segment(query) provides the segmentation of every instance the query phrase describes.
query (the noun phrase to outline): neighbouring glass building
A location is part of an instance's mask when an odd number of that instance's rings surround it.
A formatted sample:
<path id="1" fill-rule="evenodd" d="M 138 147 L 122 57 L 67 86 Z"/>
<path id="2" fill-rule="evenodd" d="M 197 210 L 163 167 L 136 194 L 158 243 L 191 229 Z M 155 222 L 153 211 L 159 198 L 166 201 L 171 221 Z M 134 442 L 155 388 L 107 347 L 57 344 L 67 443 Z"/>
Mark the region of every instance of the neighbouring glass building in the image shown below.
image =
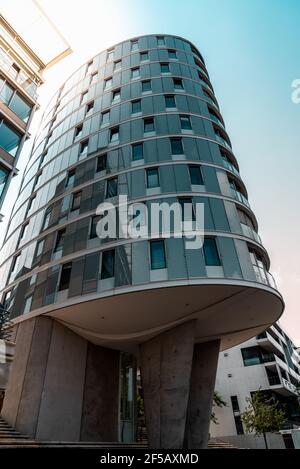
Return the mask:
<path id="1" fill-rule="evenodd" d="M 68 361 L 76 355 L 77 375 L 69 379 L 71 393 L 78 387 L 86 389 L 89 372 L 95 378 L 95 362 L 106 357 L 104 369 L 96 379 L 104 402 L 96 404 L 95 412 L 108 422 L 103 407 L 109 394 L 104 385 L 117 390 L 121 366 L 120 351 L 135 356 L 141 366 L 149 437 L 152 446 L 179 447 L 186 441 L 189 447 L 205 445 L 205 439 L 194 426 L 193 415 L 196 410 L 198 374 L 196 365 L 206 354 L 211 383 L 201 400 L 210 410 L 218 351 L 236 345 L 265 330 L 283 313 L 283 300 L 269 271 L 270 260 L 257 231 L 257 221 L 249 203 L 248 197 L 203 58 L 197 49 L 187 40 L 169 35 L 150 35 L 122 42 L 96 56 L 77 70 L 63 85 L 49 103 L 26 170 L 5 238 L 1 259 L 2 299 L 18 329 L 16 348 L 31 327 L 33 338 L 45 333 L 50 352 L 39 394 L 32 398 L 32 409 L 36 398 L 42 411 L 36 417 L 35 430 L 29 431 L 22 416 L 22 395 L 16 398 L 19 410 L 12 411 L 12 402 L 4 406 L 4 416 L 13 424 L 38 438 L 91 439 L 120 438 L 120 422 L 125 412 L 120 412 L 119 392 L 110 396 L 119 410 L 109 421 L 106 435 L 89 413 L 96 396 L 74 397 L 73 402 L 65 402 L 64 412 L 74 416 L 69 428 L 56 428 L 48 413 L 53 383 L 47 381 L 47 370 L 66 366 L 71 374 L 73 364 Z M 100 240 L 95 229 L 99 220 L 96 209 L 103 202 L 116 203 L 119 195 L 127 195 L 130 202 L 139 202 L 149 207 L 155 202 L 205 204 L 205 241 L 202 249 L 187 250 L 184 239 L 120 239 Z M 181 421 L 174 426 L 171 412 L 157 428 L 156 418 L 166 402 L 178 405 L 176 394 L 169 396 L 168 387 L 177 372 L 179 381 L 175 383 L 183 406 Z M 151 393 L 158 389 L 166 399 L 158 403 Z M 165 382 L 158 374 L 158 362 L 161 370 L 165 369 Z M 81 406 L 80 416 L 74 417 L 75 406 Z M 174 373 L 169 376 L 170 364 L 174 364 Z M 61 356 L 63 343 L 68 352 Z"/>
<path id="2" fill-rule="evenodd" d="M 47 21 L 44 25 L 45 38 L 47 35 L 47 30 L 53 27 L 39 9 L 39 18 L 31 23 L 28 29 L 32 30 L 30 41 L 26 42 L 10 21 L 9 11 L 7 17 L 0 14 L 0 140 L 0 211 L 7 192 L 11 178 L 17 174 L 16 166 L 24 143 L 30 137 L 29 128 L 34 112 L 38 107 L 37 98 L 37 88 L 44 83 L 42 73 L 49 64 L 44 59 L 44 53 L 39 49 L 38 53 L 31 48 L 34 35 L 34 27 L 33 23 L 37 24 L 43 19 Z M 69 48 L 64 51 L 55 52 L 51 51 L 51 66 L 58 61 L 65 55 L 70 52 Z M 55 34 L 59 34 L 56 30 Z"/>
<path id="3" fill-rule="evenodd" d="M 42 62 L 26 44 L 17 39 L 18 35 L 4 17 L 0 14 L 0 28 L 1 32 L 0 43 L 0 211 L 11 178 L 17 173 L 16 166 L 22 147 L 25 141 L 29 136 L 28 129 L 33 113 L 37 106 L 37 87 L 43 83 L 41 74 L 42 66 Z"/>

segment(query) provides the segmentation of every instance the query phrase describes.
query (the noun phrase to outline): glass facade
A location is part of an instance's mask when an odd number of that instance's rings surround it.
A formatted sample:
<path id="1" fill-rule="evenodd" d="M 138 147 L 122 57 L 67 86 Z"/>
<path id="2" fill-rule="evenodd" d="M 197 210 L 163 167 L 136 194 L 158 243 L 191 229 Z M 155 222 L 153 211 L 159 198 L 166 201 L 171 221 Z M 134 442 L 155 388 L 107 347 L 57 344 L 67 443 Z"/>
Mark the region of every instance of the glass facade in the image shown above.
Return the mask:
<path id="1" fill-rule="evenodd" d="M 0 48 L 0 99 L 2 110 L 0 118 L 0 157 L 1 161 L 0 170 L 0 211 L 3 204 L 11 179 L 10 175 L 15 175 L 15 170 L 21 150 L 22 145 L 29 136 L 27 132 L 32 114 L 36 105 L 36 95 L 37 85 L 41 83 L 41 78 L 37 72 L 36 66 L 37 64 L 36 60 L 24 46 L 15 39 L 15 35 L 7 24 L 5 19 L 2 16 L 1 23 L 1 30 L 6 38 L 3 44 Z M 2 216 L 0 212 L 0 223 Z"/>
<path id="2" fill-rule="evenodd" d="M 31 154 L 9 224 L 1 257 L 2 299 L 8 297 L 13 317 L 42 308 L 62 301 L 59 292 L 64 291 L 65 301 L 76 302 L 76 297 L 109 294 L 110 290 L 127 292 L 130 288 L 142 289 L 152 282 L 202 282 L 214 275 L 234 283 L 247 282 L 270 287 L 269 258 L 260 241 L 243 233 L 237 209 L 242 209 L 253 225 L 252 233 L 257 231 L 257 222 L 247 199 L 247 194 L 234 153 L 225 140 L 230 141 L 225 129 L 211 117 L 211 108 L 219 115 L 218 104 L 212 93 L 208 96 L 201 81 L 190 42 L 184 39 L 167 35 L 160 37 L 150 35 L 118 44 L 111 50 L 102 52 L 78 69 L 57 92 L 46 109 L 40 131 Z M 118 195 L 126 195 L 130 203 L 139 202 L 151 209 L 151 203 L 172 204 L 177 201 L 203 204 L 205 209 L 205 229 L 209 234 L 202 249 L 188 251 L 184 239 L 119 239 L 119 233 L 111 240 L 98 238 L 96 228 L 99 217 L 96 212 L 98 205 L 106 201 L 114 204 Z M 3 123 L 0 127 L 1 146 L 13 156 L 18 147 L 21 137 Z M 18 101 L 15 110 L 26 119 L 26 108 Z M 232 191 L 232 180 L 239 189 L 240 199 Z M 202 73 L 211 84 L 204 64 L 200 63 Z M 27 302 L 21 301 L 21 291 L 26 291 Z M 5 173 L 0 173 L 0 185 L 5 179 Z M 218 139 L 217 129 L 223 140 Z"/>

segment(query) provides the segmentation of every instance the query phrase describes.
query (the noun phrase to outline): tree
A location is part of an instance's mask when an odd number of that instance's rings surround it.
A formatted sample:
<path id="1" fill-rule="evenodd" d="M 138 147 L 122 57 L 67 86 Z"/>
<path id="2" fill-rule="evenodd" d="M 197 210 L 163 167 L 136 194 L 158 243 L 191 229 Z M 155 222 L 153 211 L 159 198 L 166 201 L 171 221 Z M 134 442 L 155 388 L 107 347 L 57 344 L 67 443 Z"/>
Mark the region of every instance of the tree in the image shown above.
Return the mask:
<path id="1" fill-rule="evenodd" d="M 216 391 L 214 392 L 213 401 L 213 407 L 215 407 L 215 406 L 220 408 L 228 406 L 227 405 L 227 404 L 223 399 L 221 395 Z M 211 417 L 211 421 L 216 424 L 218 424 L 218 421 L 214 412 L 212 411 Z"/>
<path id="2" fill-rule="evenodd" d="M 269 398 L 259 389 L 259 390 L 252 394 L 251 398 L 247 398 L 246 401 L 248 404 L 245 411 L 241 415 L 242 422 L 245 426 L 247 433 L 255 432 L 257 436 L 263 435 L 265 443 L 266 449 L 268 449 L 266 434 L 268 432 L 274 432 L 279 430 L 286 422 L 286 418 L 284 412 L 279 406 L 279 402 Z"/>

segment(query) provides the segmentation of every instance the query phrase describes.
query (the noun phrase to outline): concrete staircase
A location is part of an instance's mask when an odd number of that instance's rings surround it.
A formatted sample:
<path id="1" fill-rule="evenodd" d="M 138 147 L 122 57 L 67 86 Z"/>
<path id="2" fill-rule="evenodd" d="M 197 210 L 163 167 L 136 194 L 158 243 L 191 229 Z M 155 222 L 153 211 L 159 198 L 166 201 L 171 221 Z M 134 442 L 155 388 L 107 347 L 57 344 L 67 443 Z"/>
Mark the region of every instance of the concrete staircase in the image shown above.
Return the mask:
<path id="1" fill-rule="evenodd" d="M 238 449 L 238 448 L 228 442 L 219 440 L 217 441 L 210 441 L 208 444 L 208 449 Z"/>
<path id="2" fill-rule="evenodd" d="M 130 444 L 115 442 L 75 442 L 53 441 L 46 441 L 34 440 L 18 432 L 13 428 L 0 416 L 0 449 L 9 448 L 47 448 L 45 447 L 54 448 L 70 448 L 107 449 L 132 448 L 141 449 L 146 449 L 147 445 L 144 443 L 134 443 Z"/>
<path id="3" fill-rule="evenodd" d="M 148 449 L 146 428 L 140 432 L 138 443 L 127 444 L 118 442 L 83 442 L 41 441 L 30 439 L 29 437 L 18 432 L 13 428 L 0 416 L 0 449 L 7 448 L 47 448 L 45 447 L 54 448 L 71 448 L 104 449 L 117 449 L 121 448 L 140 449 Z M 215 441 L 213 442 L 209 442 L 208 449 L 236 449 L 235 447 L 227 442 L 221 441 Z"/>
<path id="4" fill-rule="evenodd" d="M 0 416 L 0 448 L 9 447 L 13 447 L 11 446 L 18 447 L 24 445 L 30 447 L 36 447 L 36 442 L 25 435 L 18 432 L 13 428 Z"/>

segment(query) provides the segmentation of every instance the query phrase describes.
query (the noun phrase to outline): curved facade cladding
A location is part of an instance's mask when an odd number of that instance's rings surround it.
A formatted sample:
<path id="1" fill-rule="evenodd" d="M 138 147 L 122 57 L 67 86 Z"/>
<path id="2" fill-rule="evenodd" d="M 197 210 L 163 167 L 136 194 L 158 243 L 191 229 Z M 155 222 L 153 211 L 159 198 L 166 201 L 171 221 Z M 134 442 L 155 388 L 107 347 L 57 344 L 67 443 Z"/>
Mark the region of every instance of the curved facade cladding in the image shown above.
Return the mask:
<path id="1" fill-rule="evenodd" d="M 251 337 L 278 319 L 283 310 L 283 302 L 269 271 L 269 258 L 257 232 L 257 221 L 248 201 L 248 196 L 202 56 L 190 42 L 178 37 L 149 35 L 125 41 L 97 55 L 73 74 L 64 84 L 48 105 L 22 183 L 19 195 L 14 207 L 2 252 L 0 277 L 3 282 L 3 301 L 17 323 L 42 313 L 51 316 L 92 342 L 126 350 L 131 346 L 190 319 L 197 319 L 197 341 L 221 339 L 223 348 L 230 347 Z M 205 243 L 203 249 L 187 250 L 183 239 L 172 238 L 158 241 L 124 239 L 100 240 L 96 235 L 96 206 L 106 201 L 114 203 L 119 195 L 127 195 L 130 202 L 142 202 L 149 206 L 154 202 L 202 202 L 205 208 Z"/>

